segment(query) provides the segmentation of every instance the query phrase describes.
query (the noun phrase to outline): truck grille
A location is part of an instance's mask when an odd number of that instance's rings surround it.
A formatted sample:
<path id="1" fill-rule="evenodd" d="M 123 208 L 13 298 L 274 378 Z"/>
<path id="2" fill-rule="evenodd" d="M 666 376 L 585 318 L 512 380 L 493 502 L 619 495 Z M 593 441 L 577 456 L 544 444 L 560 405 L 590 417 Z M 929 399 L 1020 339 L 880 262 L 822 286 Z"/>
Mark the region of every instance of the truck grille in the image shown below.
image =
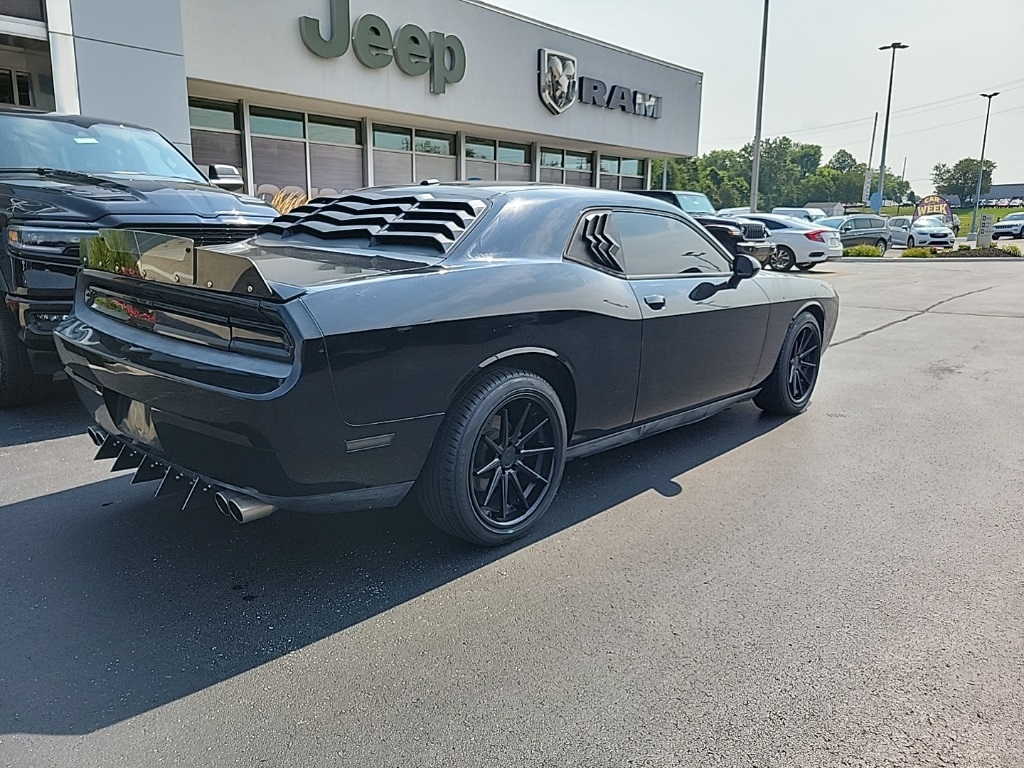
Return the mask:
<path id="1" fill-rule="evenodd" d="M 767 229 L 763 224 L 751 222 L 739 224 L 746 240 L 764 240 L 768 238 L 768 233 Z"/>

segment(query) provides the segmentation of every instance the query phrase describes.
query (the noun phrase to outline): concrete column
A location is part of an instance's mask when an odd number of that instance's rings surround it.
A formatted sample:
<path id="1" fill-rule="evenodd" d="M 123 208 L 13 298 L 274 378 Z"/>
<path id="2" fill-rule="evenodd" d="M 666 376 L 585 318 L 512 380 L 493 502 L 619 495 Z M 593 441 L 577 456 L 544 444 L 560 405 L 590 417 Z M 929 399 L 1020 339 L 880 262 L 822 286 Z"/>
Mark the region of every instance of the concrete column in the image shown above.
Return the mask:
<path id="1" fill-rule="evenodd" d="M 191 152 L 180 0 L 46 0 L 56 105 L 58 111 L 130 122 L 155 129 L 190 156 Z"/>

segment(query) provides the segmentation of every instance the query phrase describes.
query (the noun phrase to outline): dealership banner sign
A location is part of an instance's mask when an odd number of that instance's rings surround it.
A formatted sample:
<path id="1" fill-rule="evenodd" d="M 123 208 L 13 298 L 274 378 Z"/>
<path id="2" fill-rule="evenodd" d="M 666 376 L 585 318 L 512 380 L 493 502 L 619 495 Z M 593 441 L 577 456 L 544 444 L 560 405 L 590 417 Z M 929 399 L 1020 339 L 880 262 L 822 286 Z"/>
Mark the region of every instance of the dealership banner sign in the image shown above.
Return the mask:
<path id="1" fill-rule="evenodd" d="M 947 221 L 951 221 L 953 217 L 953 213 L 952 208 L 947 200 L 943 197 L 939 195 L 930 195 L 921 199 L 917 204 L 914 211 L 913 218 L 915 221 L 922 216 L 937 215 L 944 217 Z"/>

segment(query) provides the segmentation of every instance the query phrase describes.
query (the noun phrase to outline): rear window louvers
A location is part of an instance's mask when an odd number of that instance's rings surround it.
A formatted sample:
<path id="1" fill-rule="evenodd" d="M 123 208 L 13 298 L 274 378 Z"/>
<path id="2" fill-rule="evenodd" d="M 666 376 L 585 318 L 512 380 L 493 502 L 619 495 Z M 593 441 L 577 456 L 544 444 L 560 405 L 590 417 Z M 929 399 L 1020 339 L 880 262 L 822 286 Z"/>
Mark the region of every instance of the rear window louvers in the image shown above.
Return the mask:
<path id="1" fill-rule="evenodd" d="M 347 241 L 350 245 L 369 248 L 392 245 L 419 247 L 444 254 L 453 246 L 485 209 L 485 204 L 479 200 L 457 200 L 439 199 L 428 193 L 402 196 L 392 196 L 359 193 L 333 198 L 319 198 L 280 217 L 260 229 L 258 234 L 270 234 L 285 237 L 303 235 L 326 241 Z"/>

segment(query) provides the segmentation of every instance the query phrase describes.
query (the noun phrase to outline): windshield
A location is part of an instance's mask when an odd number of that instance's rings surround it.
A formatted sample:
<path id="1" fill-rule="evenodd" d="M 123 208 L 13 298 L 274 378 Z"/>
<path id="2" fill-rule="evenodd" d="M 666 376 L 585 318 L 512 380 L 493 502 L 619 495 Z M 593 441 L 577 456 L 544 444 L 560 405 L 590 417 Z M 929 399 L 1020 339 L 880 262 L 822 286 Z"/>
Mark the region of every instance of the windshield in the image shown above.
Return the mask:
<path id="1" fill-rule="evenodd" d="M 205 184 L 205 179 L 176 148 L 154 131 L 108 124 L 96 124 L 86 127 L 54 120 L 15 115 L 0 115 L 0 134 L 4 139 L 0 144 L 0 168 L 45 168 L 95 174 L 115 174 L 179 179 Z"/>
<path id="2" fill-rule="evenodd" d="M 943 227 L 947 226 L 947 222 L 943 217 L 935 216 L 926 216 L 919 218 L 916 222 L 916 226 L 927 227 Z"/>
<path id="3" fill-rule="evenodd" d="M 828 227 L 838 229 L 842 223 L 843 219 L 838 217 L 832 218 L 821 218 L 816 221 L 816 224 L 820 227 Z"/>
<path id="4" fill-rule="evenodd" d="M 1004 217 L 1003 221 L 1010 220 L 1015 220 L 1024 219 L 1024 212 L 1016 213 L 1010 214 Z"/>
<path id="5" fill-rule="evenodd" d="M 676 196 L 679 205 L 682 210 L 688 213 L 713 213 L 716 211 L 706 196 L 700 193 L 676 192 Z"/>

